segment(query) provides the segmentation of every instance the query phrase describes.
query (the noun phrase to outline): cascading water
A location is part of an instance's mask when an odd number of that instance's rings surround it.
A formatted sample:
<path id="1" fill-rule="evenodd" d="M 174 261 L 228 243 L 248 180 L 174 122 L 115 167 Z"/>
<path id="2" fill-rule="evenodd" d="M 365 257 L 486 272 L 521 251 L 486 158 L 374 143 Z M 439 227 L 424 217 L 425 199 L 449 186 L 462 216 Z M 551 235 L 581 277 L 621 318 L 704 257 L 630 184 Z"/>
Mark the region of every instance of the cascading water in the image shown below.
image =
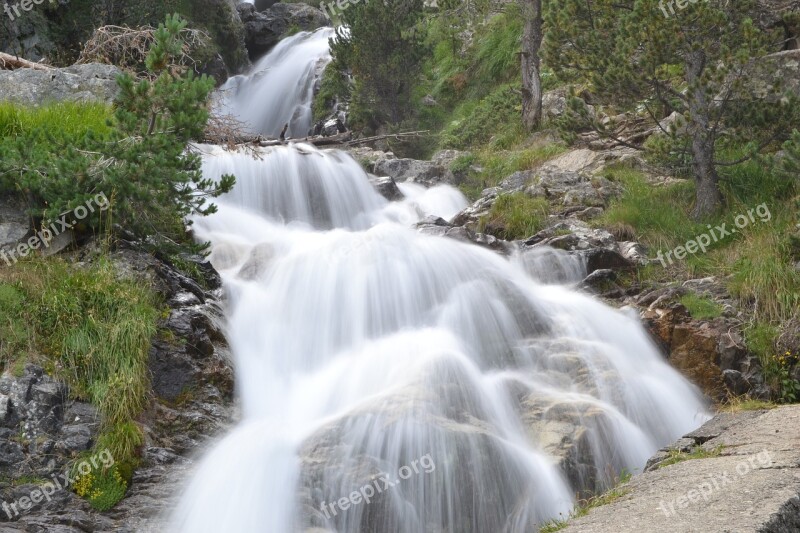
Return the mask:
<path id="1" fill-rule="evenodd" d="M 229 172 L 237 176 L 237 188 L 219 202 L 219 213 L 194 222 L 197 237 L 212 242 L 211 260 L 223 276 L 228 296 L 227 326 L 242 406 L 242 420 L 201 462 L 172 517 L 170 531 L 196 533 L 225 531 L 283 533 L 298 531 L 375 532 L 527 533 L 544 520 L 570 512 L 576 493 L 602 489 L 623 469 L 639 470 L 655 450 L 702 423 L 707 416 L 697 390 L 663 361 L 635 318 L 567 288 L 585 273 L 583 264 L 567 254 L 551 250 L 521 252 L 508 259 L 475 245 L 419 232 L 413 225 L 427 214 L 451 218 L 467 201 L 455 188 L 399 184 L 406 200 L 389 203 L 376 193 L 360 166 L 344 152 L 293 145 L 260 150 L 257 158 L 205 146 L 204 173 L 213 178 Z M 283 83 L 276 69 L 257 83 L 274 87 Z"/>
<path id="2" fill-rule="evenodd" d="M 232 116 L 248 126 L 251 133 L 277 137 L 285 124 L 290 124 L 286 136 L 297 137 L 307 137 L 312 124 L 312 112 L 311 105 L 315 80 L 330 60 L 328 40 L 336 34 L 332 28 L 321 28 L 314 32 L 300 32 L 283 40 L 267 55 L 258 61 L 249 74 L 232 77 L 221 87 L 215 106 L 218 113 Z"/>

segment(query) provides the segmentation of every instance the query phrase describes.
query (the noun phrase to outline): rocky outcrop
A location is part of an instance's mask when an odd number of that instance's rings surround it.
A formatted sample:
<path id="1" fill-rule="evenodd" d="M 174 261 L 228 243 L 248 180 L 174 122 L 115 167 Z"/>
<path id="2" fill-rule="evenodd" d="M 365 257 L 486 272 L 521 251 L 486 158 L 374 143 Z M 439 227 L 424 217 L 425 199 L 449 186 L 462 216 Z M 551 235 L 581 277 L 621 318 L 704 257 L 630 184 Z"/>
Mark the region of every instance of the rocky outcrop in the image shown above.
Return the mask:
<path id="1" fill-rule="evenodd" d="M 243 3 L 236 6 L 245 31 L 245 42 L 250 59 L 254 61 L 268 52 L 291 30 L 297 30 L 312 31 L 331 24 L 330 19 L 320 10 L 306 4 L 298 3 L 277 3 L 260 12 L 254 4 Z"/>
<path id="2" fill-rule="evenodd" d="M 616 490 L 623 495 L 614 501 L 590 510 L 586 516 L 570 521 L 561 533 L 692 533 L 698 531 L 709 533 L 748 532 L 757 533 L 793 533 L 800 530 L 800 450 L 796 444 L 800 439 L 800 406 L 790 406 L 767 411 L 723 413 L 677 442 L 651 459 L 647 470 Z M 675 451 L 689 451 L 703 449 L 708 457 L 684 460 L 671 465 L 658 467 L 667 457 L 675 457 Z"/>
<path id="3" fill-rule="evenodd" d="M 9 71 L 0 70 L 0 99 L 26 105 L 39 105 L 45 102 L 86 102 L 95 101 L 111 103 L 119 91 L 116 78 L 122 72 L 117 68 L 110 65 L 96 64 L 85 64 L 59 69 L 46 70 L 20 69 Z"/>
<path id="4" fill-rule="evenodd" d="M 144 432 L 145 442 L 141 451 L 141 464 L 135 473 L 127 495 L 114 509 L 102 514 L 93 510 L 87 502 L 68 490 L 58 490 L 50 501 L 40 503 L 27 512 L 9 517 L 0 510 L 0 531 L 60 531 L 66 533 L 113 531 L 132 532 L 165 530 L 161 521 L 179 495 L 179 481 L 187 476 L 192 457 L 202 443 L 227 428 L 232 419 L 233 375 L 219 322 L 220 278 L 208 263 L 190 257 L 204 277 L 197 282 L 182 274 L 167 261 L 157 259 L 123 240 L 119 248 L 110 258 L 121 276 L 132 277 L 150 285 L 164 297 L 170 310 L 160 325 L 162 333 L 153 341 L 149 365 L 152 383 L 152 401 L 138 420 Z M 101 422 L 94 406 L 72 398 L 67 387 L 34 365 L 27 365 L 19 376 L 4 374 L 0 379 L 0 500 L 10 502 L 31 494 L 37 487 L 37 481 L 67 472 L 69 462 L 94 446 Z M 90 245 L 72 253 L 84 261 L 94 253 Z"/>
<path id="5" fill-rule="evenodd" d="M 644 323 L 672 364 L 696 384 L 701 387 L 708 396 L 720 401 L 731 395 L 738 396 L 746 394 L 756 398 L 769 399 L 770 392 L 763 379 L 760 360 L 748 351 L 741 333 L 743 325 L 735 310 L 732 299 L 722 283 L 716 277 L 694 280 L 689 280 L 678 286 L 668 286 L 644 292 L 634 299 L 635 305 L 640 306 Z M 697 320 L 691 318 L 686 308 L 677 301 L 682 296 L 690 292 L 714 300 L 722 310 L 722 316 L 711 320 Z"/>

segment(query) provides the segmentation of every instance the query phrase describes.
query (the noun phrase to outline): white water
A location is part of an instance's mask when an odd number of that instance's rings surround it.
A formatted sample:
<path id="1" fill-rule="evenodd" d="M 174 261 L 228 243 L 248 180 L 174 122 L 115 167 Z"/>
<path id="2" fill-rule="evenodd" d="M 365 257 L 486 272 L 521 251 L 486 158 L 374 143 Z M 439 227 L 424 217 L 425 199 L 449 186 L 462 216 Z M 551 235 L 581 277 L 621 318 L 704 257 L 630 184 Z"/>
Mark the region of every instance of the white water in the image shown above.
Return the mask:
<path id="1" fill-rule="evenodd" d="M 295 138 L 307 136 L 312 125 L 312 112 L 311 105 L 316 74 L 320 72 L 330 60 L 328 40 L 336 33 L 332 28 L 321 28 L 313 32 L 300 32 L 283 40 L 268 54 L 259 60 L 248 74 L 230 78 L 220 89 L 221 97 L 216 104 L 219 113 L 231 115 L 250 127 L 251 133 L 274 137 L 278 137 L 284 125 L 290 124 L 286 136 Z"/>
<path id="2" fill-rule="evenodd" d="M 221 200 L 219 213 L 194 223 L 198 238 L 212 242 L 212 261 L 222 274 L 228 295 L 228 330 L 244 419 L 204 457 L 173 515 L 170 531 L 196 533 L 227 531 L 281 533 L 297 531 L 375 532 L 529 533 L 540 522 L 571 510 L 577 482 L 607 486 L 620 470 L 637 471 L 658 448 L 699 425 L 707 416 L 697 391 L 663 361 L 637 321 L 565 286 L 581 276 L 584 265 L 555 251 L 529 252 L 507 259 L 475 245 L 419 233 L 411 225 L 428 214 L 450 218 L 468 202 L 447 185 L 427 190 L 415 184 L 399 184 L 407 200 L 390 204 L 374 192 L 359 165 L 344 153 L 296 145 L 263 150 L 259 159 L 207 146 L 204 173 L 212 178 L 231 171 L 238 179 L 236 190 Z M 436 468 L 416 473 L 373 499 L 326 516 L 320 507 L 363 488 L 382 472 L 397 480 L 399 469 L 426 456 Z M 564 435 L 581 443 L 580 463 L 569 476 L 558 467 L 552 453 Z"/>

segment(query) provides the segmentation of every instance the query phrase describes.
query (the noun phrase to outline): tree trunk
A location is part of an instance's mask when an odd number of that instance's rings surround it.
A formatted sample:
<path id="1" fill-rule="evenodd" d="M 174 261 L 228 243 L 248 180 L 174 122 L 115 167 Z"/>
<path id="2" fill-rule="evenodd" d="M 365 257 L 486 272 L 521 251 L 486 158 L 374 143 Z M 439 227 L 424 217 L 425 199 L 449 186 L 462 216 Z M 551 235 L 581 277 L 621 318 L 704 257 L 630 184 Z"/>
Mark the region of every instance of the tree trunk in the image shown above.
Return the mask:
<path id="1" fill-rule="evenodd" d="M 542 30 L 542 0 L 520 0 L 524 26 L 524 31 L 522 41 L 521 64 L 522 78 L 522 119 L 525 130 L 529 132 L 539 126 L 542 118 L 542 95 L 539 51 L 541 47 L 543 35 Z"/>
<path id="2" fill-rule="evenodd" d="M 693 219 L 698 220 L 713 214 L 723 205 L 724 199 L 718 185 L 719 179 L 714 162 L 716 134 L 710 127 L 710 104 L 704 87 L 701 81 L 701 77 L 706 66 L 706 56 L 704 51 L 700 50 L 689 53 L 686 59 L 687 79 L 689 87 L 689 113 L 687 129 L 691 139 L 692 161 L 694 177 L 696 184 L 696 198 L 694 207 L 691 213 Z"/>

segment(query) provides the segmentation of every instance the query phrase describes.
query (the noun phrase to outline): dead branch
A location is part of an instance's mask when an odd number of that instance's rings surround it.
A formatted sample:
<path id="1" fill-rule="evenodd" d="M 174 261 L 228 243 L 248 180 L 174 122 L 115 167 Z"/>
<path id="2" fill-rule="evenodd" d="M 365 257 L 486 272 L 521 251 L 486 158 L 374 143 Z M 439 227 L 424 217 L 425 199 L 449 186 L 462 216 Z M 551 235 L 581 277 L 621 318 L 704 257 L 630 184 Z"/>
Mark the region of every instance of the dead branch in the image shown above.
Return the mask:
<path id="1" fill-rule="evenodd" d="M 21 68 L 30 68 L 30 69 L 47 71 L 52 70 L 52 67 L 39 63 L 35 63 L 6 53 L 0 52 L 0 70 L 13 70 Z"/>
<path id="2" fill-rule="evenodd" d="M 430 132 L 427 130 L 420 130 L 422 131 L 406 132 L 380 135 L 358 139 L 347 142 L 348 146 L 367 143 L 387 139 L 394 139 L 396 140 L 401 138 L 416 137 L 422 136 Z"/>
<path id="3" fill-rule="evenodd" d="M 101 63 L 110 64 L 142 74 L 146 74 L 145 59 L 154 40 L 155 29 L 150 26 L 144 26 L 136 29 L 122 26 L 107 25 L 98 28 L 84 46 L 77 63 Z M 195 66 L 198 62 L 191 56 L 196 50 L 209 44 L 211 39 L 205 32 L 195 29 L 185 28 L 180 32 L 183 42 L 182 53 L 177 63 L 185 67 Z"/>

